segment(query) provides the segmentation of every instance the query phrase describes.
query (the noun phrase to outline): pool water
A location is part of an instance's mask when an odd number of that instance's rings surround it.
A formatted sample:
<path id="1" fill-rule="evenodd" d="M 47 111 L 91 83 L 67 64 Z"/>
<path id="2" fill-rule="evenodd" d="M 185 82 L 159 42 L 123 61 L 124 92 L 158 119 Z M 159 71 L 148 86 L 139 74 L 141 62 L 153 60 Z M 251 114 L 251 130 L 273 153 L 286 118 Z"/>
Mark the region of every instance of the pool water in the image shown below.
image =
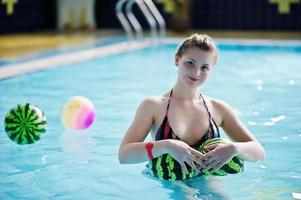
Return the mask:
<path id="1" fill-rule="evenodd" d="M 34 103 L 44 111 L 48 119 L 48 130 L 39 142 L 31 145 L 18 145 L 9 140 L 4 131 L 4 124 L 0 122 L 0 199 L 140 199 L 292 199 L 292 193 L 301 193 L 301 130 L 300 126 L 301 90 L 301 46 L 262 46 L 226 45 L 221 43 L 218 63 L 210 79 L 200 90 L 205 94 L 226 101 L 235 109 L 243 122 L 247 126 L 263 145 L 266 151 L 266 161 L 245 164 L 245 170 L 243 174 L 220 177 L 200 177 L 185 181 L 171 182 L 158 180 L 144 173 L 146 163 L 127 165 L 121 165 L 118 161 L 118 149 L 122 138 L 132 120 L 139 102 L 149 96 L 162 94 L 171 89 L 176 79 L 178 69 L 172 65 L 176 44 L 157 46 L 114 56 L 101 58 L 24 75 L 0 81 L 0 119 L 3 123 L 5 115 L 10 108 L 22 102 Z M 95 123 L 86 131 L 76 131 L 65 130 L 60 121 L 60 112 L 65 102 L 72 96 L 85 96 L 93 102 L 97 110 Z"/>

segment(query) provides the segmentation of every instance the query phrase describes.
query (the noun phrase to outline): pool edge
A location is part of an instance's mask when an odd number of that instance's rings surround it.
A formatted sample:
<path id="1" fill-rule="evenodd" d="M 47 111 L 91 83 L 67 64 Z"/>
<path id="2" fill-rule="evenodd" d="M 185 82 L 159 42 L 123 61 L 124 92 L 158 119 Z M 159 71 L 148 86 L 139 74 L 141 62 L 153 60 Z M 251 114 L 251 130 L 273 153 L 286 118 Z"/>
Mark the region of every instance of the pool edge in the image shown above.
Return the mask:
<path id="1" fill-rule="evenodd" d="M 117 44 L 113 44 L 97 47 L 95 47 L 76 52 L 73 52 L 61 55 L 57 55 L 45 58 L 40 58 L 33 61 L 27 61 L 20 63 L 14 64 L 4 65 L 0 67 L 0 80 L 15 77 L 15 76 L 37 71 L 75 63 L 82 62 L 88 60 L 102 57 L 115 55 L 157 45 L 164 44 L 177 44 L 185 38 L 183 37 L 174 37 L 172 38 L 167 38 L 155 40 L 147 39 L 136 41 L 129 41 L 121 42 Z M 253 46 L 253 45 L 276 46 L 301 46 L 301 40 L 294 40 L 264 39 L 254 39 L 218 38 L 214 38 L 218 44 L 235 45 Z"/>

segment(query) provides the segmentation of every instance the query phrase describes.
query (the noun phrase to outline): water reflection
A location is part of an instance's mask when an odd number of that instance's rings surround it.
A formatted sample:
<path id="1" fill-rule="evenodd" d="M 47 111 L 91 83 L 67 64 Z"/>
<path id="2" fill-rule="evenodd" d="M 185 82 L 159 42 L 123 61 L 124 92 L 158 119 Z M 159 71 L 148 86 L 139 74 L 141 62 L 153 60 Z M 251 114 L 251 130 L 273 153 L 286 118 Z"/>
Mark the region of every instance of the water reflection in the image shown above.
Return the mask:
<path id="1" fill-rule="evenodd" d="M 161 180 L 150 175 L 146 169 L 143 174 L 149 178 L 159 181 L 161 186 L 169 191 L 169 198 L 175 200 L 208 200 L 206 199 L 215 200 L 226 200 L 231 199 L 229 195 L 224 191 L 224 183 L 221 177 L 211 176 L 201 176 L 197 177 L 184 181 L 169 181 Z"/>
<path id="2" fill-rule="evenodd" d="M 62 148 L 63 152 L 66 152 L 72 154 L 72 153 L 76 153 L 76 158 L 72 159 L 72 160 L 76 162 L 86 163 L 89 161 L 87 160 L 92 160 L 96 159 L 96 155 L 92 150 L 95 145 L 95 143 L 89 135 L 83 132 L 69 130 L 65 130 L 61 135 L 59 139 L 59 143 L 61 148 Z"/>

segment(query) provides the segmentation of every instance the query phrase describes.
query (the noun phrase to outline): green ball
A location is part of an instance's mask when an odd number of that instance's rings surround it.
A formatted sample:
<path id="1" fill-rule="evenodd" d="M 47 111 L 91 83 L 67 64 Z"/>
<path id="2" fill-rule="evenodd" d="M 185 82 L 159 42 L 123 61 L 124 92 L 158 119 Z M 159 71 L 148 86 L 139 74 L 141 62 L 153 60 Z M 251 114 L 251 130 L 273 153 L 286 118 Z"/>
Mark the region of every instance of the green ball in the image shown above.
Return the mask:
<path id="1" fill-rule="evenodd" d="M 47 123 L 47 119 L 41 109 L 34 105 L 29 103 L 22 103 L 12 108 L 7 114 L 5 118 L 5 130 L 9 138 L 13 141 L 18 144 L 31 144 L 37 142 L 46 131 Z"/>

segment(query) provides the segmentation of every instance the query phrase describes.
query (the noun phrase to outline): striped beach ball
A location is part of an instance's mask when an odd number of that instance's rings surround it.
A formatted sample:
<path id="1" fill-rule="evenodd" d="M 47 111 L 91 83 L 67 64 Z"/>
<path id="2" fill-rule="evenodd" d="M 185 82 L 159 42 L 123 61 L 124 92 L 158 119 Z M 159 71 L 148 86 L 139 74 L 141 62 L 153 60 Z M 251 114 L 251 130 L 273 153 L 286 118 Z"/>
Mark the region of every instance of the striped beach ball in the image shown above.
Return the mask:
<path id="1" fill-rule="evenodd" d="M 96 109 L 95 108 L 92 102 L 88 99 L 82 96 L 74 96 L 69 99 L 65 104 L 62 110 L 61 115 L 61 119 L 62 123 L 66 128 L 76 130 L 81 130 L 89 128 L 92 124 L 95 118 Z"/>

